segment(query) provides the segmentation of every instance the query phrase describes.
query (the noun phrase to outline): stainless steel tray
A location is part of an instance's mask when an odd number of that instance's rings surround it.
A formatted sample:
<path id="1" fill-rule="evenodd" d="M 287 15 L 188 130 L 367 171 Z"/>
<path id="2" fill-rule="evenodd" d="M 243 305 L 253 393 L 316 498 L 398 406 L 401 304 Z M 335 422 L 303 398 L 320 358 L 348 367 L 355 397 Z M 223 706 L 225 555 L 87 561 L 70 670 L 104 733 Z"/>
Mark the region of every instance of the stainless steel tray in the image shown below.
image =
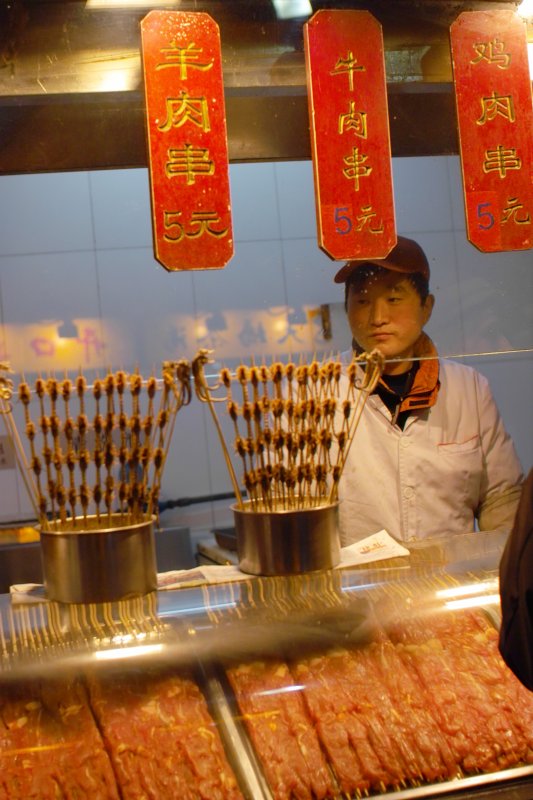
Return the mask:
<path id="1" fill-rule="evenodd" d="M 245 728 L 240 719 L 237 704 L 227 681 L 223 675 L 211 674 L 206 680 L 204 688 L 212 711 L 220 731 L 228 757 L 240 783 L 245 787 L 247 800 L 273 800 L 273 796 L 263 773 L 262 768 Z M 423 798 L 438 798 L 456 794 L 464 798 L 472 796 L 479 800 L 531 800 L 533 796 L 533 765 L 525 765 L 490 773 L 485 773 L 437 783 L 430 783 L 414 787 L 382 793 L 371 792 L 366 796 L 383 800 L 419 800 Z M 330 800 L 348 800 L 348 795 L 340 794 Z M 349 800 L 360 800 L 360 796 L 354 794 Z"/>
<path id="2" fill-rule="evenodd" d="M 242 792 L 247 800 L 272 800 L 272 796 L 251 743 L 231 706 L 224 688 L 220 679 L 211 674 L 205 678 L 203 688 L 210 708 L 220 733 L 229 762 L 233 769 Z"/>

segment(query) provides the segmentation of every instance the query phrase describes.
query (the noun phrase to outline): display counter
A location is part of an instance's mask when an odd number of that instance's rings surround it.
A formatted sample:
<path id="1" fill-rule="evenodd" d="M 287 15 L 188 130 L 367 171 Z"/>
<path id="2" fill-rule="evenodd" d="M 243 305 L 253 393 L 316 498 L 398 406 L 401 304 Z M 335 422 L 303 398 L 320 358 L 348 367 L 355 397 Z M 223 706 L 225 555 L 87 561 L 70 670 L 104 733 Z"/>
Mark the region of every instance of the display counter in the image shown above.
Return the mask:
<path id="1" fill-rule="evenodd" d="M 199 584 L 197 569 L 188 585 L 117 603 L 98 605 L 61 605 L 32 594 L 0 597 L 0 761 L 0 798 L 57 797 L 126 798 L 223 798 L 257 800 L 379 797 L 384 798 L 452 797 L 530 800 L 533 788 L 533 697 L 506 668 L 496 648 L 499 622 L 498 565 L 505 538 L 503 534 L 481 533 L 429 541 L 410 548 L 411 556 L 358 568 L 338 569 L 282 578 L 250 578 L 224 582 L 224 568 L 218 568 L 217 582 Z"/>

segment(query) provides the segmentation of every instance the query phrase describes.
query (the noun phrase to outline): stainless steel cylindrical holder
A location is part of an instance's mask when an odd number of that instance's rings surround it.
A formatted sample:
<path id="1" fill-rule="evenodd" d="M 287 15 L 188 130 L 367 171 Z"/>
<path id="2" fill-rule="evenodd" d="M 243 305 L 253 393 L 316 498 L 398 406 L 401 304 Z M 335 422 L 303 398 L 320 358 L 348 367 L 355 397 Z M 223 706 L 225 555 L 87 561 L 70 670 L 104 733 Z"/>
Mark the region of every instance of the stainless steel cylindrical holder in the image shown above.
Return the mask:
<path id="1" fill-rule="evenodd" d="M 237 549 L 240 569 L 246 573 L 268 576 L 298 574 L 332 568 L 340 562 L 340 542 L 337 524 L 337 515 L 338 503 L 308 508 L 292 510 L 282 509 L 270 511 L 252 511 L 249 502 L 245 502 L 242 508 L 236 505 L 232 506 L 237 536 Z"/>
<path id="2" fill-rule="evenodd" d="M 74 526 L 71 520 L 53 530 L 40 530 L 41 552 L 45 587 L 48 599 L 63 603 L 92 603 L 108 602 L 147 594 L 157 588 L 157 576 L 153 522 L 153 517 L 134 524 L 124 524 L 122 516 L 117 514 L 98 519 L 92 516 Z"/>

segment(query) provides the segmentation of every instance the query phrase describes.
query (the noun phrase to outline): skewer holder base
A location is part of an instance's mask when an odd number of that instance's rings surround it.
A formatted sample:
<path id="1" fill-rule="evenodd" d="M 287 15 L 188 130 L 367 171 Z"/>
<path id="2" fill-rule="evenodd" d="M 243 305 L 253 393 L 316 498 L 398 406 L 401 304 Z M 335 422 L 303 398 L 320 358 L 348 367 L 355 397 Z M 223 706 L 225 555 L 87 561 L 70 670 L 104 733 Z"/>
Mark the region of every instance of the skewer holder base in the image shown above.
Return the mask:
<path id="1" fill-rule="evenodd" d="M 232 506 L 237 537 L 237 550 L 240 570 L 247 573 L 268 576 L 299 574 L 336 567 L 340 560 L 340 542 L 337 524 L 338 503 L 300 509 L 281 509 L 269 511 L 260 511 L 252 510 L 250 503 L 245 501 L 242 507 L 236 505 Z"/>
<path id="2" fill-rule="evenodd" d="M 154 517 L 132 524 L 126 524 L 120 514 L 110 516 L 90 517 L 73 525 L 71 520 L 55 526 L 53 530 L 40 530 L 41 554 L 45 587 L 48 599 L 62 603 L 93 603 L 108 602 L 147 594 L 157 589 L 157 574 L 153 525 Z"/>

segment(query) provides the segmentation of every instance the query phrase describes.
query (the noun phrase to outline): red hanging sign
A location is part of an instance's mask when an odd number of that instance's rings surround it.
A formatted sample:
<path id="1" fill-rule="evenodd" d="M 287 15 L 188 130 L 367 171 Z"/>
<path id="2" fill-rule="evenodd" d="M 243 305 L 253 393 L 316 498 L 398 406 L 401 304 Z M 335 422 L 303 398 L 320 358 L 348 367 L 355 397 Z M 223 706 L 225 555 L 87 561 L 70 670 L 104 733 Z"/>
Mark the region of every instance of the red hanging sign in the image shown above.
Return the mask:
<path id="1" fill-rule="evenodd" d="M 317 221 L 319 246 L 333 259 L 384 258 L 397 242 L 395 225 L 387 94 L 382 29 L 376 19 L 367 11 L 320 10 L 304 25 L 304 35 Z"/>
<path id="2" fill-rule="evenodd" d="M 533 114 L 525 22 L 513 10 L 462 12 L 450 30 L 468 240 L 483 252 L 521 250 L 533 247 Z"/>
<path id="3" fill-rule="evenodd" d="M 204 13 L 152 11 L 141 22 L 142 51 L 145 91 L 153 232 L 155 257 L 167 270 L 208 269 L 223 267 L 233 255 L 233 241 L 231 215 L 227 142 L 219 28 L 212 18 Z"/>

